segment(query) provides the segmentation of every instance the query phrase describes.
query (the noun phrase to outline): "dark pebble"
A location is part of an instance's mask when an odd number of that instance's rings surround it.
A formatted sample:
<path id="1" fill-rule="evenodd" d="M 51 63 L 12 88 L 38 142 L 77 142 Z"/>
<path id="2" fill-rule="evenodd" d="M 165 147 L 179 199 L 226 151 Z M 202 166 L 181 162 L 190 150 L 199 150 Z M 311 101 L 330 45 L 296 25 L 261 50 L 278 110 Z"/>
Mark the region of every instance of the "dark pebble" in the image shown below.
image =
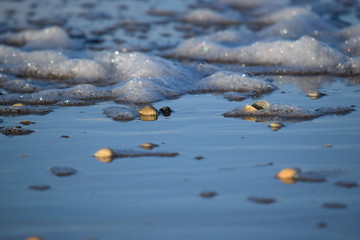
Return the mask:
<path id="1" fill-rule="evenodd" d="M 347 208 L 347 205 L 342 203 L 325 203 L 322 205 L 324 208 L 335 209 L 343 209 Z"/>
<path id="2" fill-rule="evenodd" d="M 160 109 L 159 110 L 162 115 L 166 117 L 170 116 L 173 111 L 170 107 L 166 106 L 164 107 L 163 107 Z"/>
<path id="3" fill-rule="evenodd" d="M 218 193 L 214 191 L 204 191 L 200 193 L 199 196 L 205 198 L 210 198 L 214 197 L 218 195 Z"/>
<path id="4" fill-rule="evenodd" d="M 77 171 L 78 170 L 68 167 L 58 167 L 54 166 L 56 167 L 52 167 L 49 169 L 52 174 L 60 177 L 66 176 L 70 176 L 76 173 Z"/>
<path id="5" fill-rule="evenodd" d="M 203 160 L 205 158 L 202 156 L 195 156 L 194 159 L 199 160 Z"/>
<path id="6" fill-rule="evenodd" d="M 64 135 L 60 136 L 60 138 L 69 138 L 71 137 L 67 135 Z"/>
<path id="7" fill-rule="evenodd" d="M 328 224 L 325 222 L 318 222 L 317 224 L 316 222 L 316 227 L 319 228 L 327 228 Z"/>
<path id="8" fill-rule="evenodd" d="M 335 185 L 340 187 L 349 188 L 358 187 L 358 184 L 355 182 L 339 181 L 334 183 L 336 184 Z"/>
<path id="9" fill-rule="evenodd" d="M 253 197 L 249 197 L 248 200 L 256 203 L 263 204 L 269 204 L 277 202 L 275 201 L 277 200 L 273 198 L 269 198 Z"/>
<path id="10" fill-rule="evenodd" d="M 48 185 L 33 185 L 29 186 L 29 189 L 40 191 L 42 191 L 50 189 L 50 186 Z"/>

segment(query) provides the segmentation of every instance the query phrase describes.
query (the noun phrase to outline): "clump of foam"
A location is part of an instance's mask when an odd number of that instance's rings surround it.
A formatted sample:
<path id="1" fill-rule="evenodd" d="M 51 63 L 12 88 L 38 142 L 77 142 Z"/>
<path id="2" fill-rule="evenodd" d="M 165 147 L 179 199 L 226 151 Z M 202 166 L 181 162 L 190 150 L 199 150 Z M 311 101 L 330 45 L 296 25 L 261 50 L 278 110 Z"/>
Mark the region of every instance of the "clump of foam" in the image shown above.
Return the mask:
<path id="1" fill-rule="evenodd" d="M 58 79 L 75 78 L 81 78 L 89 82 L 95 81 L 99 79 L 105 79 L 107 75 L 103 67 L 98 63 L 90 59 L 69 59 L 60 52 L 48 50 L 27 52 L 18 50 L 14 48 L 0 45 L 0 66 L 6 73 L 19 76 Z"/>
<path id="2" fill-rule="evenodd" d="M 108 117 L 114 119 L 112 120 L 121 121 L 131 121 L 138 117 L 139 116 L 137 112 L 130 108 L 126 107 L 115 106 L 111 106 L 103 109 L 103 113 Z"/>
<path id="3" fill-rule="evenodd" d="M 239 22 L 237 19 L 233 18 L 226 17 L 212 10 L 208 9 L 196 9 L 186 14 L 183 18 L 184 21 L 189 22 L 196 24 L 210 24 L 208 23 L 214 24 L 229 25 L 234 24 L 238 24 Z"/>
<path id="4" fill-rule="evenodd" d="M 331 40 L 332 35 L 329 33 L 334 30 L 334 29 L 316 14 L 312 12 L 307 9 L 298 7 L 290 7 L 288 8 L 284 8 L 278 11 L 259 20 L 259 23 L 274 24 L 270 26 L 257 33 L 257 37 L 260 39 L 277 37 L 283 39 L 297 39 L 301 37 L 306 35 L 314 37 L 318 39 L 324 39 L 327 41 Z"/>
<path id="5" fill-rule="evenodd" d="M 234 110 L 226 112 L 222 115 L 225 117 L 236 118 L 256 118 L 257 120 L 270 121 L 300 121 L 311 120 L 322 116 L 334 114 L 338 115 L 342 115 L 347 114 L 354 110 L 353 108 L 349 107 L 344 107 L 322 108 L 314 110 L 309 110 L 301 107 L 286 105 L 272 105 L 268 107 L 269 108 L 249 112 L 244 110 L 242 107 L 233 109 Z"/>
<path id="6" fill-rule="evenodd" d="M 237 73 L 225 71 L 221 71 L 211 75 L 201 80 L 196 86 L 196 90 L 203 92 L 225 92 L 229 91 L 244 92 L 263 93 L 270 92 L 276 88 L 265 80 L 260 78 L 250 76 L 246 74 Z"/>
<path id="7" fill-rule="evenodd" d="M 19 107 L 11 106 L 0 106 L 0 115 L 3 116 L 12 116 L 10 117 L 17 116 L 28 115 L 30 114 L 43 115 L 48 113 L 52 111 L 52 109 L 47 107 L 29 106 L 23 106 Z"/>
<path id="8" fill-rule="evenodd" d="M 295 41 L 285 40 L 257 42 L 248 46 L 242 46 L 235 48 L 228 47 L 219 43 L 197 39 L 190 39 L 185 41 L 175 49 L 173 53 L 175 57 L 201 59 L 213 62 L 234 62 L 248 65 L 273 66 L 287 67 L 295 69 L 307 70 L 310 72 L 314 70 L 326 72 L 335 72 L 339 71 L 338 66 L 347 62 L 349 59 L 338 51 L 308 36 L 305 36 Z"/>
<path id="9" fill-rule="evenodd" d="M 26 48 L 33 49 L 44 49 L 65 48 L 74 47 L 75 45 L 70 39 L 67 34 L 62 28 L 55 26 L 50 27 L 40 30 L 28 30 L 13 34 L 9 34 L 0 38 L 0 41 L 9 45 L 22 46 Z"/>

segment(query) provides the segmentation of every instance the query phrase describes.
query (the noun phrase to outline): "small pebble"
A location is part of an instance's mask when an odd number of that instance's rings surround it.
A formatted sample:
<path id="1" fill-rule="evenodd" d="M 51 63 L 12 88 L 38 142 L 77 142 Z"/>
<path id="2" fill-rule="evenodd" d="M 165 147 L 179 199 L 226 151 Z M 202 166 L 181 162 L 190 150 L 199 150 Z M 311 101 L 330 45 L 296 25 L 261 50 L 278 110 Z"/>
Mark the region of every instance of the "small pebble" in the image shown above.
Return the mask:
<path id="1" fill-rule="evenodd" d="M 158 145 L 153 143 L 144 143 L 140 145 L 140 147 L 146 150 L 150 150 L 156 147 L 158 147 Z"/>
<path id="2" fill-rule="evenodd" d="M 11 106 L 16 107 L 21 107 L 25 105 L 21 103 L 20 103 L 16 103 Z"/>
<path id="3" fill-rule="evenodd" d="M 36 124 L 35 123 L 35 122 L 27 120 L 22 121 L 18 122 L 24 125 Z"/>
<path id="4" fill-rule="evenodd" d="M 321 146 L 324 148 L 332 148 L 334 146 L 330 144 L 325 144 Z"/>
<path id="5" fill-rule="evenodd" d="M 203 160 L 205 158 L 202 156 L 195 156 L 194 159 L 199 160 Z"/>
<path id="6" fill-rule="evenodd" d="M 40 191 L 42 191 L 50 189 L 50 186 L 48 185 L 33 185 L 29 186 L 29 189 Z"/>
<path id="7" fill-rule="evenodd" d="M 355 182 L 341 181 L 337 181 L 339 182 L 335 182 L 335 185 L 341 187 L 347 188 L 351 188 L 358 187 L 358 184 Z"/>
<path id="8" fill-rule="evenodd" d="M 277 178 L 282 179 L 295 179 L 299 177 L 299 172 L 301 172 L 297 169 L 291 168 L 286 168 L 282 170 L 276 175 Z"/>
<path id="9" fill-rule="evenodd" d="M 170 107 L 166 106 L 165 106 L 160 109 L 159 110 L 162 115 L 166 117 L 170 116 L 173 111 Z"/>
<path id="10" fill-rule="evenodd" d="M 347 205 L 342 203 L 325 203 L 322 205 L 324 208 L 333 209 L 343 209 L 347 208 Z"/>
<path id="11" fill-rule="evenodd" d="M 218 193 L 214 191 L 204 191 L 200 193 L 199 196 L 205 198 L 210 198 L 214 197 L 218 195 Z"/>
<path id="12" fill-rule="evenodd" d="M 68 167 L 60 167 L 54 166 L 56 167 L 52 167 L 49 169 L 52 174 L 58 176 L 58 177 L 69 176 L 74 175 L 77 171 L 78 170 Z"/>
<path id="13" fill-rule="evenodd" d="M 267 198 L 253 197 L 249 197 L 248 199 L 249 201 L 261 204 L 268 204 L 275 203 L 276 201 L 276 199 L 272 198 Z"/>
<path id="14" fill-rule="evenodd" d="M 318 222 L 316 225 L 317 228 L 327 228 L 328 224 L 325 222 Z"/>
<path id="15" fill-rule="evenodd" d="M 71 137 L 67 135 L 64 135 L 60 136 L 60 138 L 69 138 Z"/>
<path id="16" fill-rule="evenodd" d="M 274 131 L 280 130 L 283 126 L 281 123 L 273 122 L 268 125 L 268 127 L 269 127 Z"/>

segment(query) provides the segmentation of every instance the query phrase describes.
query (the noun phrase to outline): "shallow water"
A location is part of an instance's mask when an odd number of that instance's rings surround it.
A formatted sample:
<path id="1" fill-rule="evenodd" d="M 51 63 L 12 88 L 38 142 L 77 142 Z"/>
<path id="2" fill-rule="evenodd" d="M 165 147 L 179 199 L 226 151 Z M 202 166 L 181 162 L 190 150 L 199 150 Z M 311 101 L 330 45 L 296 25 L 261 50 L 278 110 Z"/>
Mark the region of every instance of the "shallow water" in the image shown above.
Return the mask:
<path id="1" fill-rule="evenodd" d="M 0 239 L 25 239 L 30 236 L 40 236 L 45 239 L 226 239 L 263 239 L 268 237 L 282 239 L 359 239 L 360 231 L 357 226 L 360 219 L 360 187 L 346 188 L 335 185 L 339 180 L 360 183 L 360 166 L 358 160 L 360 150 L 358 56 L 359 51 L 357 10 L 360 6 L 357 1 L 237 1 L 133 1 L 48 1 L 42 4 L 30 1 L 2 1 L 0 48 L 0 103 L 6 108 L 18 102 L 33 106 L 49 108 L 53 111 L 45 115 L 1 116 L 1 126 L 20 126 L 36 131 L 28 135 L 16 136 L 0 135 L 1 162 L 0 179 Z M 250 104 L 256 100 L 266 100 L 273 104 L 284 104 L 311 110 L 344 106 L 356 110 L 344 115 L 328 115 L 306 121 L 281 121 L 284 126 L 277 132 L 268 127 L 269 123 L 253 119 L 223 118 L 225 112 Z M 143 150 L 138 145 L 150 141 L 160 146 L 148 151 L 179 152 L 179 157 L 158 157 L 118 158 L 106 163 L 91 156 L 99 149 L 107 147 L 117 150 Z M 109 106 L 119 106 L 135 112 L 145 104 L 151 104 L 157 109 L 169 105 L 174 111 L 169 117 L 159 115 L 156 121 L 143 121 L 136 115 L 133 121 L 115 121 L 102 112 Z M 327 179 L 320 183 L 307 182 L 283 183 L 273 176 L 285 167 L 295 167 L 306 173 Z M 70 167 L 78 170 L 75 175 L 64 177 L 54 176 L 48 169 L 54 166 Z M 280 49 L 294 44 L 291 54 L 272 54 L 262 51 L 270 43 L 270 49 Z M 273 204 L 262 204 L 249 201 L 249 196 L 277 199 Z M 50 36 L 23 31 L 46 29 L 55 25 L 59 26 Z M 29 185 L 47 184 L 51 188 L 43 191 L 31 190 Z M 325 203 L 339 203 L 347 205 L 344 209 L 324 208 Z M 224 97 L 230 94 L 243 96 L 244 101 L 229 101 Z M 311 100 L 306 94 L 310 91 L 319 91 L 325 95 Z M 204 198 L 199 195 L 204 191 L 217 192 L 213 198 Z M 286 15 L 286 8 L 298 6 L 297 14 Z M 214 12 L 200 11 L 200 17 L 196 18 L 196 9 L 210 9 Z M 239 53 L 243 58 L 228 58 L 228 54 Z M 20 124 L 24 119 L 36 122 L 26 126 Z M 250 4 L 259 3 L 256 7 L 242 10 Z M 286 35 L 283 30 L 293 26 L 304 26 L 292 28 Z M 285 11 L 278 17 L 274 12 L 279 9 Z M 251 54 L 261 51 L 259 59 Z M 345 45 L 351 48 L 350 52 L 342 50 Z M 48 9 L 58 9 L 55 15 Z"/>

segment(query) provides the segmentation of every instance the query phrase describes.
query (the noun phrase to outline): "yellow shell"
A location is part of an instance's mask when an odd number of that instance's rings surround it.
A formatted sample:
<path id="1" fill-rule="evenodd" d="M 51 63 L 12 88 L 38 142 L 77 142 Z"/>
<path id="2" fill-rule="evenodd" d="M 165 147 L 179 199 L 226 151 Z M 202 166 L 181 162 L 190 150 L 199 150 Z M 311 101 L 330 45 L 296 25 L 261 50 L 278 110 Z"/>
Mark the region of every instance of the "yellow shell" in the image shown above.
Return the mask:
<path id="1" fill-rule="evenodd" d="M 273 122 L 268 125 L 273 131 L 276 131 L 282 128 L 283 126 L 281 123 Z"/>
<path id="2" fill-rule="evenodd" d="M 314 99 L 319 99 L 321 97 L 321 93 L 317 91 L 310 91 L 312 92 L 308 92 L 307 95 L 309 98 Z"/>
<path id="3" fill-rule="evenodd" d="M 12 105 L 12 106 L 16 107 L 20 107 L 25 105 L 21 103 L 16 103 Z"/>
<path id="4" fill-rule="evenodd" d="M 245 112 L 253 112 L 258 110 L 256 108 L 252 106 L 247 104 L 247 105 L 244 106 L 242 110 Z"/>
<path id="5" fill-rule="evenodd" d="M 299 177 L 299 170 L 292 168 L 286 168 L 282 170 L 276 175 L 277 178 L 282 179 L 295 179 Z"/>
<path id="6" fill-rule="evenodd" d="M 113 150 L 109 148 L 104 148 L 99 150 L 93 155 L 96 157 L 113 157 L 115 154 Z"/>
<path id="7" fill-rule="evenodd" d="M 263 101 L 255 101 L 251 106 L 258 110 L 265 109 L 267 109 L 270 105 L 271 104 L 267 101 L 261 100 Z"/>
<path id="8" fill-rule="evenodd" d="M 149 105 L 144 107 L 138 111 L 139 114 L 147 116 L 152 115 L 157 115 L 158 113 L 158 112 L 153 106 L 149 106 Z"/>
<path id="9" fill-rule="evenodd" d="M 152 148 L 159 146 L 157 144 L 151 143 L 144 143 L 140 145 L 140 147 L 146 150 L 149 150 L 154 149 Z"/>

